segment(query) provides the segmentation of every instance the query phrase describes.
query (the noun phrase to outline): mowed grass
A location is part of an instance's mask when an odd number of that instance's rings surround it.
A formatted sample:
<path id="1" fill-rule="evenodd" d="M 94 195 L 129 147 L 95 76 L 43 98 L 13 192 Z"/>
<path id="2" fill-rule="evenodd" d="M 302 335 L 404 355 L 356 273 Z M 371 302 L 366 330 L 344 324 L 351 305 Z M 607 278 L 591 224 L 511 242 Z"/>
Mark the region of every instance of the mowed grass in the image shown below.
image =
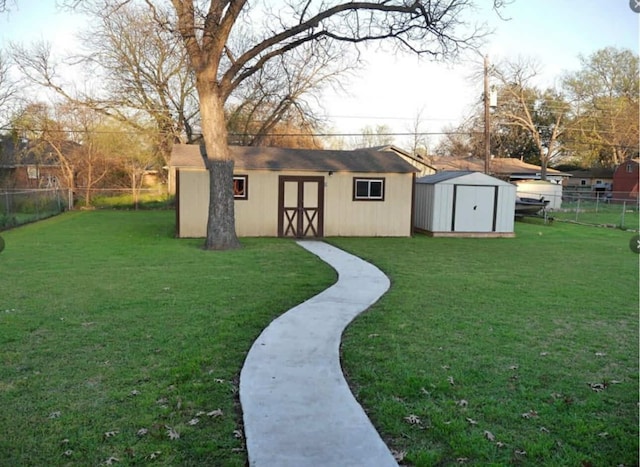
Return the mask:
<path id="1" fill-rule="evenodd" d="M 201 249 L 202 240 L 173 239 L 173 212 L 72 212 L 2 234 L 7 246 L 0 256 L 0 415 L 0 465 L 199 465 L 242 466 L 247 460 L 241 436 L 241 414 L 237 399 L 238 375 L 247 351 L 261 330 L 277 315 L 330 285 L 335 279 L 334 271 L 287 239 L 244 239 L 241 251 L 207 252 Z M 353 389 L 390 447 L 404 454 L 404 465 L 638 465 L 638 258 L 628 247 L 632 233 L 557 223 L 549 225 L 518 223 L 516 239 L 328 239 L 376 264 L 392 278 L 392 288 L 374 307 L 353 322 L 344 334 L 343 366 Z"/>
<path id="2" fill-rule="evenodd" d="M 1 233 L 7 245 L 0 255 L 0 373 L 0 464 L 9 466 L 96 465 L 145 465 L 244 466 L 246 462 L 237 392 L 239 372 L 250 345 L 272 319 L 335 282 L 335 271 L 287 239 L 243 239 L 243 249 L 229 252 L 203 252 L 201 240 L 173 239 L 174 213 L 167 211 L 128 212 L 124 211 L 72 212 L 35 224 Z"/>
<path id="3" fill-rule="evenodd" d="M 410 239 L 331 239 L 332 243 L 377 265 L 391 277 L 392 289 L 345 331 L 342 348 L 343 366 L 354 392 L 389 445 L 402 456 L 404 465 L 426 466 L 463 464 L 472 465 L 638 466 L 638 256 L 628 248 L 633 233 L 558 223 L 551 224 L 516 223 L 517 239 L 436 239 L 420 236 Z"/>

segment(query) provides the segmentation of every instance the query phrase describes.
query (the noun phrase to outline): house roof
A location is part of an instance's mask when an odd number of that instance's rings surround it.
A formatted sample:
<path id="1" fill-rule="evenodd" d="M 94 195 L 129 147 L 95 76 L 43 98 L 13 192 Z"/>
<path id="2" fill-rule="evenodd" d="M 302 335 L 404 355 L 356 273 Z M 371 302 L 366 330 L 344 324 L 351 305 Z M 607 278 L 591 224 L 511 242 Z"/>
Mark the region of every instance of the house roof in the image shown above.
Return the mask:
<path id="1" fill-rule="evenodd" d="M 230 150 L 235 162 L 235 170 L 289 170 L 333 172 L 398 173 L 413 173 L 417 171 L 414 167 L 399 156 L 390 152 L 367 149 L 348 151 L 333 150 L 299 149 L 267 147 L 230 146 Z M 205 168 L 199 145 L 176 144 L 173 148 L 171 158 L 170 165 L 179 168 Z"/>
<path id="2" fill-rule="evenodd" d="M 418 164 L 422 165 L 435 171 L 438 169 L 430 164 L 425 158 L 420 155 L 413 155 L 406 151 L 394 145 L 383 145 L 385 146 L 380 146 L 368 148 L 362 148 L 364 149 L 395 152 L 405 158 L 413 161 Z"/>
<path id="3" fill-rule="evenodd" d="M 444 171 L 422 177 L 416 179 L 416 183 L 421 184 L 434 184 L 456 179 L 459 178 L 465 178 L 464 183 L 476 185 L 496 186 L 513 185 L 510 183 L 480 172 L 474 171 Z"/>
<path id="4" fill-rule="evenodd" d="M 530 175 L 534 176 L 540 173 L 541 167 L 537 165 L 527 163 L 516 158 L 493 158 L 490 162 L 490 170 L 497 175 Z M 476 157 L 463 158 L 441 157 L 434 157 L 430 163 L 439 170 L 457 170 L 484 171 L 484 160 Z M 547 174 L 566 177 L 570 177 L 572 175 L 551 168 L 547 168 Z"/>
<path id="5" fill-rule="evenodd" d="M 54 154 L 54 149 L 47 143 L 38 144 L 32 141 L 15 140 L 13 137 L 0 137 L 0 167 L 7 168 L 14 168 L 32 165 L 57 167 L 60 166 L 60 162 Z M 75 150 L 79 145 L 76 143 L 69 141 L 63 143 L 61 150 L 66 153 Z"/>

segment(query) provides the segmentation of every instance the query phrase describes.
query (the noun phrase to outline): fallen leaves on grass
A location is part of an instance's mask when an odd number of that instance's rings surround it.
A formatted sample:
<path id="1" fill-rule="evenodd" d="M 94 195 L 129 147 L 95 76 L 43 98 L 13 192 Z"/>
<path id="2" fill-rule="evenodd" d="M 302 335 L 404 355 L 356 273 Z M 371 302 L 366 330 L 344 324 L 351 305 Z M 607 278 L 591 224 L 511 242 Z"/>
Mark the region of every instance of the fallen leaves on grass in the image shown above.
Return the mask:
<path id="1" fill-rule="evenodd" d="M 59 411 L 55 411 L 50 413 L 48 418 L 51 419 L 56 419 L 60 417 L 61 416 L 61 412 Z"/>
<path id="2" fill-rule="evenodd" d="M 447 379 L 450 385 L 455 385 L 454 378 L 451 376 L 450 375 Z"/>
<path id="3" fill-rule="evenodd" d="M 399 451 L 392 449 L 391 448 L 391 453 L 394 458 L 396 462 L 402 462 L 404 459 L 406 455 L 406 451 Z"/>
<path id="4" fill-rule="evenodd" d="M 495 446 L 499 448 L 503 448 L 507 445 L 506 444 L 500 441 L 499 441 L 495 443 L 497 445 Z"/>
<path id="5" fill-rule="evenodd" d="M 540 427 L 540 432 L 548 434 L 549 433 L 551 432 L 547 429 L 547 428 L 543 426 L 544 427 Z"/>
<path id="6" fill-rule="evenodd" d="M 194 426 L 198 424 L 200 420 L 198 419 L 200 418 L 193 418 L 187 422 L 187 425 L 192 426 Z"/>
<path id="7" fill-rule="evenodd" d="M 466 418 L 467 422 L 471 425 L 476 425 L 479 423 L 471 418 Z"/>
<path id="8" fill-rule="evenodd" d="M 103 434 L 104 438 L 106 439 L 114 437 L 120 432 L 116 430 L 112 430 L 114 431 L 108 431 Z"/>
<path id="9" fill-rule="evenodd" d="M 469 458 L 465 457 L 460 457 L 456 459 L 456 462 L 460 464 L 463 464 L 469 461 Z"/>
<path id="10" fill-rule="evenodd" d="M 237 429 L 233 431 L 233 434 L 236 439 L 243 439 L 244 437 L 244 435 L 242 431 L 243 430 Z"/>
<path id="11" fill-rule="evenodd" d="M 136 434 L 137 434 L 138 437 L 140 437 L 144 436 L 148 434 L 149 430 L 145 428 L 142 428 L 138 430 Z"/>
<path id="12" fill-rule="evenodd" d="M 518 456 L 526 456 L 527 454 L 528 453 L 524 450 L 515 450 L 514 453 Z"/>
<path id="13" fill-rule="evenodd" d="M 130 392 L 130 395 L 135 397 L 136 396 L 140 395 L 142 393 L 136 389 L 135 389 Z"/>
<path id="14" fill-rule="evenodd" d="M 173 428 L 167 425 L 165 425 L 165 427 L 167 430 L 167 436 L 168 436 L 170 440 L 176 440 L 180 438 L 180 434 Z"/>
<path id="15" fill-rule="evenodd" d="M 113 457 L 109 457 L 104 463 L 106 465 L 112 465 L 115 463 L 117 463 L 121 461 L 117 458 L 112 456 Z"/>
<path id="16" fill-rule="evenodd" d="M 485 430 L 484 433 L 484 437 L 490 441 L 493 442 L 495 441 L 495 435 L 493 434 L 489 431 Z"/>
<path id="17" fill-rule="evenodd" d="M 468 401 L 464 399 L 463 399 L 456 401 L 456 405 L 462 408 L 466 408 L 468 405 Z"/>
<path id="18" fill-rule="evenodd" d="M 73 450 L 69 450 L 71 449 L 64 451 L 63 455 L 66 457 L 70 457 L 73 453 Z"/>
<path id="19" fill-rule="evenodd" d="M 161 454 L 161 451 L 155 451 L 153 452 L 146 457 L 151 460 L 157 459 Z"/>
<path id="20" fill-rule="evenodd" d="M 521 414 L 521 417 L 527 419 L 538 418 L 538 414 L 537 411 L 533 410 L 529 410 L 531 411 Z"/>
<path id="21" fill-rule="evenodd" d="M 215 418 L 223 416 L 223 412 L 221 409 L 218 409 L 211 411 L 206 414 L 207 416 Z"/>
<path id="22" fill-rule="evenodd" d="M 510 367 L 509 365 L 509 370 L 516 371 L 514 370 L 518 370 L 519 366 L 517 365 L 511 365 Z"/>
<path id="23" fill-rule="evenodd" d="M 595 392 L 600 392 L 604 391 L 607 387 L 607 384 L 605 383 L 587 383 L 590 388 Z"/>
<path id="24" fill-rule="evenodd" d="M 411 414 L 403 418 L 408 423 L 412 425 L 419 425 L 421 424 L 421 420 L 418 416 L 414 414 Z"/>

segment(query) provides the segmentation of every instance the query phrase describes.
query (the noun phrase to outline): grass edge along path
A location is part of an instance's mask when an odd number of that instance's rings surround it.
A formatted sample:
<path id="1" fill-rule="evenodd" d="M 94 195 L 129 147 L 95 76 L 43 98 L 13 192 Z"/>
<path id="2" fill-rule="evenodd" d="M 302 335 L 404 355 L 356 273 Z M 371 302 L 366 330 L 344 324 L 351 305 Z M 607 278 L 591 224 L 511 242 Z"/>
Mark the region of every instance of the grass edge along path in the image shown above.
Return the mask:
<path id="1" fill-rule="evenodd" d="M 3 233 L 7 246 L 0 256 L 0 398 L 3 435 L 0 439 L 0 458 L 5 465 L 209 465 L 242 466 L 247 463 L 242 436 L 241 415 L 237 400 L 237 379 L 246 353 L 257 336 L 275 317 L 334 283 L 336 272 L 289 240 L 277 239 L 242 239 L 243 249 L 231 252 L 208 252 L 201 249 L 202 239 L 173 239 L 173 213 L 168 211 L 94 211 L 70 213 Z"/>
<path id="2" fill-rule="evenodd" d="M 342 364 L 354 392 L 385 439 L 404 465 L 424 466 L 461 464 L 474 465 L 638 465 L 638 256 L 629 250 L 630 232 L 562 224 L 545 225 L 518 223 L 515 239 L 436 239 L 420 236 L 410 239 L 330 239 L 331 243 L 380 267 L 392 280 L 391 290 L 349 326 L 343 337 Z"/>

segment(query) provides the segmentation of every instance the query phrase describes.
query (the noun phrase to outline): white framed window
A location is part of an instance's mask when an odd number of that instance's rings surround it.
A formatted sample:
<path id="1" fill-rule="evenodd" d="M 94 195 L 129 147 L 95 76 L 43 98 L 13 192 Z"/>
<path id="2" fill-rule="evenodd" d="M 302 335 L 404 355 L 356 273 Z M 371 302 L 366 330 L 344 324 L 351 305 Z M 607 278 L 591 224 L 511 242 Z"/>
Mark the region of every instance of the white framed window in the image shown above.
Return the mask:
<path id="1" fill-rule="evenodd" d="M 385 178 L 353 178 L 353 201 L 384 201 L 385 185 Z"/>
<path id="2" fill-rule="evenodd" d="M 248 200 L 248 175 L 233 175 L 233 187 L 234 199 L 244 200 Z"/>

